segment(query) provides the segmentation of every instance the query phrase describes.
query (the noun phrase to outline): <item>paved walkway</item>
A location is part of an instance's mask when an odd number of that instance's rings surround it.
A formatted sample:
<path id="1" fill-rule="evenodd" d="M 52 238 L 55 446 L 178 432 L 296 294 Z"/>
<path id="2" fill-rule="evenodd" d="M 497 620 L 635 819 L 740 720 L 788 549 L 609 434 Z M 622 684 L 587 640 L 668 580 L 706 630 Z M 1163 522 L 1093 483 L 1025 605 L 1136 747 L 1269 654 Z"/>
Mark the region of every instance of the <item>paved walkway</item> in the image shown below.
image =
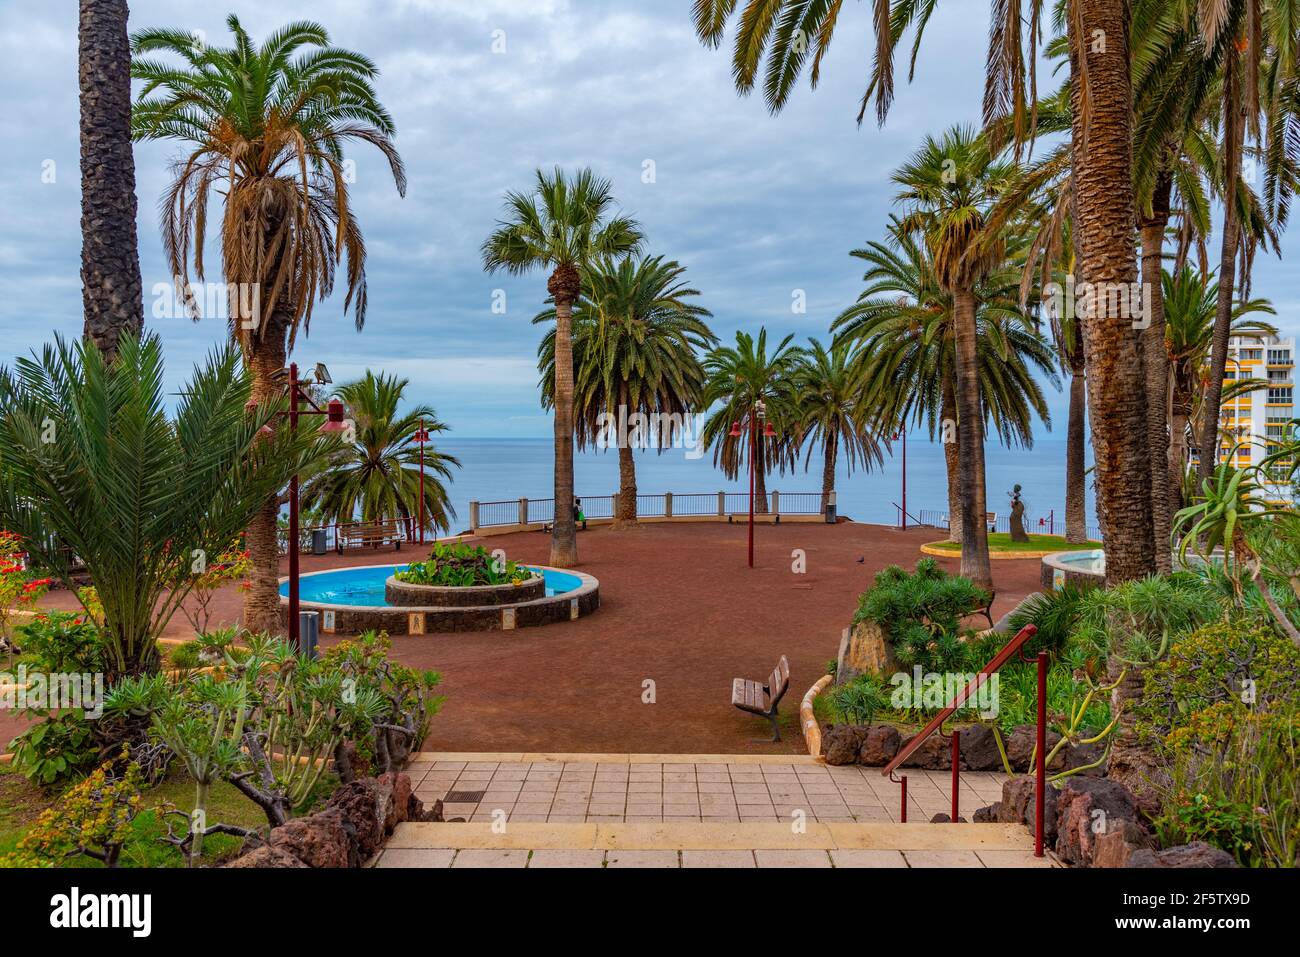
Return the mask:
<path id="1" fill-rule="evenodd" d="M 807 755 L 771 756 L 745 755 L 609 755 L 441 754 L 421 753 L 408 769 L 418 796 L 427 804 L 443 799 L 445 816 L 483 824 L 497 820 L 538 823 L 690 823 L 789 822 L 799 815 L 809 822 L 898 822 L 900 810 L 900 788 L 873 768 L 825 766 Z M 935 813 L 951 811 L 951 773 L 908 770 L 909 822 L 928 822 Z M 961 776 L 960 810 L 963 816 L 1000 798 L 1005 774 L 968 771 Z"/>
<path id="2" fill-rule="evenodd" d="M 379 867 L 742 867 L 1054 867 L 1051 858 L 1033 858 L 1031 837 L 1023 827 L 997 824 L 930 825 L 929 816 L 949 809 L 950 779 L 946 773 L 909 770 L 909 824 L 897 824 L 898 788 L 872 769 L 826 767 L 808 756 L 565 754 L 442 754 L 421 754 L 409 768 L 418 795 L 427 802 L 442 798 L 447 815 L 467 818 L 463 823 L 402 823 L 372 864 Z M 970 772 L 962 775 L 962 807 L 964 815 L 1000 797 L 1002 775 Z"/>

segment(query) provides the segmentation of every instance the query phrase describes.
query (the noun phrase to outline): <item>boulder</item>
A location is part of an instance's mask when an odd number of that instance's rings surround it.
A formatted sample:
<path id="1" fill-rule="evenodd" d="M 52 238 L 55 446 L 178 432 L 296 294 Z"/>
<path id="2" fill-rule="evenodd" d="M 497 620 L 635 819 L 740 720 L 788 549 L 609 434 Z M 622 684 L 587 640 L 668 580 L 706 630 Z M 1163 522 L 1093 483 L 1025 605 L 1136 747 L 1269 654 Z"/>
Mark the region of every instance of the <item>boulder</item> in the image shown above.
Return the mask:
<path id="1" fill-rule="evenodd" d="M 1146 848 L 1138 850 L 1129 855 L 1126 866 L 1132 868 L 1145 867 L 1168 868 L 1238 868 L 1238 864 L 1231 854 L 1205 842 L 1198 841 L 1157 851 Z"/>
<path id="2" fill-rule="evenodd" d="M 975 724 L 960 729 L 960 757 L 965 768 L 974 771 L 985 771 L 1004 770 L 995 735 L 991 726 L 984 724 Z"/>
<path id="3" fill-rule="evenodd" d="M 951 769 L 951 742 L 934 735 L 932 735 L 921 743 L 917 750 L 910 755 L 903 763 L 902 767 L 936 770 Z M 915 735 L 901 743 L 904 749 Z"/>
<path id="4" fill-rule="evenodd" d="M 1011 778 L 1004 782 L 1002 800 L 990 806 L 997 822 L 1024 824 L 1031 832 L 1035 829 L 1036 813 L 1036 782 L 1034 776 L 1024 775 Z M 1044 842 L 1049 845 L 1057 839 L 1059 793 L 1050 784 L 1045 787 L 1044 808 Z"/>
<path id="5" fill-rule="evenodd" d="M 1014 771 L 1032 772 L 1036 741 L 1036 728 L 1031 725 L 1021 725 L 1015 727 L 1006 739 L 1007 757 Z M 1048 763 L 1048 769 L 1053 771 L 1064 770 L 1064 753 L 1058 753 L 1053 760 Z M 1060 736 L 1049 729 L 1046 734 L 1047 750 L 1049 754 L 1060 740 Z"/>
<path id="6" fill-rule="evenodd" d="M 889 674 L 898 670 L 892 647 L 884 630 L 876 622 L 864 621 L 852 626 L 842 638 L 837 658 L 836 684 L 842 684 L 862 674 Z"/>
<path id="7" fill-rule="evenodd" d="M 308 865 L 283 848 L 268 845 L 264 845 L 229 862 L 224 866 L 231 868 L 281 869 L 286 868 L 306 868 Z"/>
<path id="8" fill-rule="evenodd" d="M 362 861 L 367 860 L 379 847 L 388 832 L 387 822 L 396 818 L 396 811 L 393 805 L 393 788 L 373 778 L 364 778 L 339 786 L 331 796 L 327 804 L 327 808 L 338 808 L 352 825 L 356 832 L 357 851 Z"/>
<path id="9" fill-rule="evenodd" d="M 1087 770 L 1080 771 L 1079 774 L 1091 777 L 1104 777 L 1106 773 L 1106 762 L 1101 760 L 1104 756 L 1106 749 L 1100 742 L 1090 744 L 1068 744 L 1062 750 L 1064 770 L 1087 767 Z"/>
<path id="10" fill-rule="evenodd" d="M 931 818 L 930 823 L 935 824 L 945 824 L 952 823 L 950 815 L 947 813 L 941 812 L 936 814 Z M 967 823 L 967 818 L 959 815 L 958 819 L 958 823 Z"/>
<path id="11" fill-rule="evenodd" d="M 855 763 L 867 729 L 858 726 L 842 725 L 828 725 L 822 732 L 822 748 L 826 763 L 830 765 L 846 765 Z"/>
<path id="12" fill-rule="evenodd" d="M 379 776 L 376 780 L 392 789 L 392 811 L 385 822 L 385 832 L 389 834 L 396 825 L 409 819 L 410 800 L 413 796 L 413 786 L 409 775 L 405 773 L 394 773 L 390 772 Z"/>
<path id="13" fill-rule="evenodd" d="M 1000 801 L 995 803 L 975 810 L 972 818 L 974 823 L 998 823 L 1002 805 Z"/>
<path id="14" fill-rule="evenodd" d="M 1122 868 L 1136 866 L 1130 863 L 1139 852 L 1152 850 L 1155 846 L 1154 838 L 1140 826 L 1128 821 L 1123 821 L 1121 825 L 1097 836 L 1095 840 L 1091 866 L 1098 868 Z"/>
<path id="15" fill-rule="evenodd" d="M 858 754 L 858 764 L 881 767 L 888 764 L 899 751 L 903 739 L 897 728 L 892 725 L 881 724 L 871 726 L 864 735 Z"/>
<path id="16" fill-rule="evenodd" d="M 1074 776 L 1066 778 L 1057 797 L 1057 826 L 1056 851 L 1062 859 L 1071 864 L 1090 865 L 1096 850 L 1097 837 L 1113 831 L 1121 831 L 1131 843 L 1133 834 L 1150 831 L 1132 793 L 1120 783 L 1108 779 Z"/>
<path id="17" fill-rule="evenodd" d="M 330 808 L 301 818 L 293 819 L 272 830 L 269 839 L 269 847 L 287 852 L 309 867 L 318 868 L 342 868 L 359 866 L 356 829 L 339 808 Z"/>

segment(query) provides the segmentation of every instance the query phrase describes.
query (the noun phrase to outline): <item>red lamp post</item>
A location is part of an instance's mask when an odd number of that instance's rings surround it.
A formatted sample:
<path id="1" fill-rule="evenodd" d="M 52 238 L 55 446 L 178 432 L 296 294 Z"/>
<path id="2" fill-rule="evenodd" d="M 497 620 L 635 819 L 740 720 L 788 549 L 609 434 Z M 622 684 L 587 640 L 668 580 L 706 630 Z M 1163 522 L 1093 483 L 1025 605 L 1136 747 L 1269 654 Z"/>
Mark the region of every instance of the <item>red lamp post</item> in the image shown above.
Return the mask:
<path id="1" fill-rule="evenodd" d="M 429 433 L 425 424 L 425 420 L 421 417 L 419 429 L 413 434 L 413 441 L 419 444 L 420 450 L 420 468 L 418 514 L 419 536 L 418 540 L 420 545 L 424 545 L 424 504 L 425 445 L 429 440 Z"/>
<path id="2" fill-rule="evenodd" d="M 748 417 L 749 422 L 748 427 L 750 442 L 749 457 L 749 502 L 748 525 L 748 567 L 754 568 L 754 506 L 755 484 L 755 464 L 759 421 L 764 423 L 763 437 L 768 438 L 778 435 L 770 423 L 766 421 L 766 407 L 762 399 L 758 399 Z M 733 424 L 728 436 L 735 438 L 743 436 L 739 422 Z"/>
<path id="3" fill-rule="evenodd" d="M 290 479 L 289 500 L 289 529 L 288 542 L 289 558 L 288 635 L 290 644 L 296 648 L 300 645 L 299 625 L 299 477 L 296 472 Z M 322 415 L 327 417 L 319 431 L 326 435 L 343 433 L 347 431 L 342 401 L 335 399 L 329 400 L 325 409 L 321 409 L 302 386 L 298 376 L 298 367 L 295 363 L 290 365 L 288 387 L 290 402 L 288 414 L 291 428 L 296 431 L 299 415 Z M 331 381 L 323 365 L 317 365 L 315 378 L 318 385 Z M 305 401 L 310 409 L 300 409 L 300 403 Z"/>

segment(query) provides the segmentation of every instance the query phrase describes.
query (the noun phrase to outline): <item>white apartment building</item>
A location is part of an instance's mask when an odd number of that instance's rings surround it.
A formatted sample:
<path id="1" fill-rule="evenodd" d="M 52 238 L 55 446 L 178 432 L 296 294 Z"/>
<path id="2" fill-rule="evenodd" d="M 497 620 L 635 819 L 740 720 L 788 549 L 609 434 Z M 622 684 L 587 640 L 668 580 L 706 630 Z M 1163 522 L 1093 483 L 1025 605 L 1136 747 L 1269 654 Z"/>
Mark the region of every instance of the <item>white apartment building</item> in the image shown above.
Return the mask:
<path id="1" fill-rule="evenodd" d="M 1294 402 L 1295 378 L 1295 338 L 1238 336 L 1230 338 L 1224 385 L 1236 379 L 1257 379 L 1265 381 L 1268 385 L 1223 403 L 1221 413 L 1222 444 L 1220 457 L 1227 457 L 1232 449 L 1233 435 L 1241 444 L 1233 461 L 1239 467 L 1257 464 L 1276 447 L 1276 443 L 1286 437 L 1297 414 Z M 1289 484 L 1280 483 L 1268 487 L 1270 500 L 1290 503 L 1295 498 Z"/>

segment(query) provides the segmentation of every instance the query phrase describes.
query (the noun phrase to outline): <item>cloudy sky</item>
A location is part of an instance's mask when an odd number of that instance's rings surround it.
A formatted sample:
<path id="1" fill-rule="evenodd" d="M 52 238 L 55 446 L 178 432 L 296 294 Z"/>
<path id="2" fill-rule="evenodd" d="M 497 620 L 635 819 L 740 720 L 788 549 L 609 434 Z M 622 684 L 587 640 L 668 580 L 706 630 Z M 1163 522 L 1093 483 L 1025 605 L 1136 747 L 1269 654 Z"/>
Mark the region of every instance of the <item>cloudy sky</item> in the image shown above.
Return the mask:
<path id="1" fill-rule="evenodd" d="M 503 191 L 527 186 L 536 167 L 589 165 L 612 180 L 620 202 L 647 230 L 650 251 L 682 261 L 725 340 L 738 328 L 825 337 L 828 324 L 861 290 L 861 267 L 848 250 L 880 236 L 892 201 L 888 174 L 928 131 L 979 120 L 987 13 L 986 0 L 952 0 L 930 26 L 914 84 L 901 87 L 886 129 L 854 121 L 870 58 L 870 4 L 847 4 L 817 92 L 802 86 L 782 115 L 771 117 L 759 98 L 740 99 L 731 84 L 727 51 L 703 49 L 692 33 L 688 0 L 327 0 L 217 4 L 175 0 L 131 0 L 131 29 L 161 25 L 205 32 L 210 43 L 225 44 L 227 5 L 258 39 L 289 20 L 308 18 L 322 22 L 336 44 L 369 54 L 382 70 L 377 92 L 394 117 L 411 184 L 400 199 L 378 153 L 358 149 L 354 208 L 367 238 L 370 305 L 366 329 L 357 334 L 339 296 L 316 309 L 311 335 L 294 353 L 302 364 L 324 361 L 338 382 L 373 367 L 409 377 L 411 398 L 432 402 L 458 436 L 547 436 L 550 426 L 537 405 L 535 351 L 540 329 L 528 323 L 545 298 L 545 275 L 507 278 L 483 274 L 477 250 L 499 215 Z M 30 351 L 57 333 L 79 334 L 81 319 L 75 3 L 34 4 L 0 24 L 0 77 L 8 94 L 0 122 L 0 360 Z M 140 247 L 148 317 L 154 284 L 167 282 L 157 225 L 157 205 L 176 146 L 164 143 L 136 147 Z M 147 318 L 164 337 L 174 381 L 225 332 L 224 321 Z M 1291 263 L 1269 259 L 1257 269 L 1256 294 L 1273 298 L 1286 334 L 1296 334 L 1297 274 Z M 506 291 L 506 314 L 490 310 L 496 289 Z M 1052 395 L 1053 412 L 1063 432 L 1065 399 Z M 806 294 L 806 313 L 792 311 L 796 289 Z M 55 182 L 42 182 L 52 160 Z"/>

